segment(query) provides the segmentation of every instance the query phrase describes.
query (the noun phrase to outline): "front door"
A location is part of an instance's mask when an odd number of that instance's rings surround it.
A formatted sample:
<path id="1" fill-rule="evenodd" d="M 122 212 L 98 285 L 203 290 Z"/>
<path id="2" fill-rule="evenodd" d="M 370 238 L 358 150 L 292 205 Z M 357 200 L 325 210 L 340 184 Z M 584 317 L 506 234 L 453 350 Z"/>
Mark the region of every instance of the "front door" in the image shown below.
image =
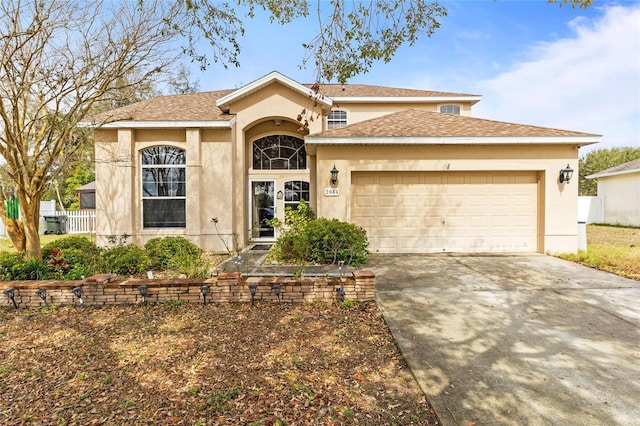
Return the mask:
<path id="1" fill-rule="evenodd" d="M 275 185 L 275 181 L 271 180 L 250 181 L 250 203 L 251 207 L 250 211 L 251 235 L 252 240 L 263 240 L 267 241 L 275 239 L 275 231 L 270 222 L 275 216 L 275 197 L 274 193 Z"/>

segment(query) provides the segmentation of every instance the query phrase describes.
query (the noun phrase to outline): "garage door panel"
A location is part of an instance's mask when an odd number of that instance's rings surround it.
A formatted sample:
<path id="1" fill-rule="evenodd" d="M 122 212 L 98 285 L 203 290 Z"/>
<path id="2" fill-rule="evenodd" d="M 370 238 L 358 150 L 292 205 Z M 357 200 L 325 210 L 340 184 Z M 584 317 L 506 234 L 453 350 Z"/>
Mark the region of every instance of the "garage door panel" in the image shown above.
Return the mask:
<path id="1" fill-rule="evenodd" d="M 374 207 L 375 203 L 375 199 L 374 197 L 369 195 L 370 196 L 368 196 L 359 195 L 354 197 L 354 206 L 357 208 L 370 208 Z"/>
<path id="2" fill-rule="evenodd" d="M 392 186 L 396 184 L 397 183 L 396 179 L 398 178 L 394 175 L 388 175 L 384 174 L 386 175 L 381 175 L 379 178 L 379 182 L 378 182 L 380 186 Z"/>
<path id="3" fill-rule="evenodd" d="M 537 252 L 537 187 L 536 172 L 495 173 L 471 172 L 402 172 L 390 173 L 355 173 L 352 177 L 353 186 L 352 221 L 366 229 L 370 240 L 370 246 L 373 251 L 406 253 L 449 252 L 520 251 Z"/>
<path id="4" fill-rule="evenodd" d="M 389 207 L 395 208 L 397 204 L 396 199 L 396 197 L 392 195 L 381 195 L 378 199 L 378 207 L 382 208 Z"/>

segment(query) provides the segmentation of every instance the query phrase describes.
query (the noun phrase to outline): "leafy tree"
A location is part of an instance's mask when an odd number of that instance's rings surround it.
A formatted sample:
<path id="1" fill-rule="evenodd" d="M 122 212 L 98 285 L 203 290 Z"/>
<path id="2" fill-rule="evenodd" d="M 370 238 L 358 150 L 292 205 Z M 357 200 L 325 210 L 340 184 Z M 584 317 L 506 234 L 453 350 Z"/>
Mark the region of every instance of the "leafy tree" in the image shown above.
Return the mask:
<path id="1" fill-rule="evenodd" d="M 184 9 L 160 0 L 145 0 L 143 8 L 136 2 L 87 1 L 80 4 L 72 0 L 32 1 L 6 0 L 0 3 L 0 82 L 0 157 L 6 164 L 3 170 L 4 185 L 0 193 L 0 211 L 9 235 L 18 251 L 27 251 L 36 258 L 41 257 L 38 229 L 41 196 L 86 142 L 88 130 L 77 126 L 98 103 L 109 101 L 112 94 L 147 81 L 164 66 L 168 66 L 177 58 L 169 43 L 178 35 L 170 28 L 183 21 Z M 21 220 L 7 219 L 4 202 L 12 188 L 19 200 Z"/>
<path id="2" fill-rule="evenodd" d="M 597 195 L 597 182 L 593 179 L 586 179 L 587 176 L 597 173 L 609 168 L 640 158 L 640 148 L 626 147 L 615 147 L 607 149 L 598 149 L 591 151 L 585 155 L 581 156 L 579 160 L 579 195 L 588 196 L 593 196 Z"/>

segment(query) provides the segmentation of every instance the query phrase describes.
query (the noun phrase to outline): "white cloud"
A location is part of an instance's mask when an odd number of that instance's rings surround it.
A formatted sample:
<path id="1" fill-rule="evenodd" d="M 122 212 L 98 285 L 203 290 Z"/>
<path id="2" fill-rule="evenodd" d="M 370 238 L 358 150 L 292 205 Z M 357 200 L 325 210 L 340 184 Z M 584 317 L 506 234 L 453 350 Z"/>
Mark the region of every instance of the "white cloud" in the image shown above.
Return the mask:
<path id="1" fill-rule="evenodd" d="M 616 6 L 605 8 L 602 16 L 592 20 L 581 18 L 568 23 L 574 33 L 573 37 L 535 45 L 524 55 L 527 59 L 513 65 L 510 71 L 505 72 L 490 80 L 479 82 L 477 92 L 483 93 L 483 100 L 474 109 L 474 116 L 602 134 L 602 142 L 595 147 L 630 146 L 640 147 L 640 5 L 626 7 Z"/>

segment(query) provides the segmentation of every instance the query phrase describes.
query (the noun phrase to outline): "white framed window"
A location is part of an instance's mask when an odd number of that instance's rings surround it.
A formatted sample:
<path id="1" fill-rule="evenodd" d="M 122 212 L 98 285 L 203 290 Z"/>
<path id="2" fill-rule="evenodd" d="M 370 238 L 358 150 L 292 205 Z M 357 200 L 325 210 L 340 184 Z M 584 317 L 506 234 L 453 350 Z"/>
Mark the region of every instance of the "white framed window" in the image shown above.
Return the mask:
<path id="1" fill-rule="evenodd" d="M 296 210 L 300 201 L 304 201 L 309 203 L 310 199 L 309 184 L 310 183 L 306 181 L 297 180 L 293 181 L 288 181 L 284 183 L 284 203 L 285 209 L 289 207 L 294 210 Z"/>
<path id="2" fill-rule="evenodd" d="M 171 146 L 156 146 L 141 151 L 142 215 L 144 228 L 186 228 L 186 154 L 185 150 Z"/>
<path id="3" fill-rule="evenodd" d="M 341 110 L 334 110 L 329 113 L 327 120 L 327 125 L 328 129 L 334 129 L 332 128 L 342 127 L 347 125 L 347 111 Z"/>
<path id="4" fill-rule="evenodd" d="M 439 108 L 440 113 L 450 114 L 455 115 L 460 115 L 460 111 L 461 111 L 460 105 L 451 104 L 447 104 L 445 105 L 441 105 Z"/>

